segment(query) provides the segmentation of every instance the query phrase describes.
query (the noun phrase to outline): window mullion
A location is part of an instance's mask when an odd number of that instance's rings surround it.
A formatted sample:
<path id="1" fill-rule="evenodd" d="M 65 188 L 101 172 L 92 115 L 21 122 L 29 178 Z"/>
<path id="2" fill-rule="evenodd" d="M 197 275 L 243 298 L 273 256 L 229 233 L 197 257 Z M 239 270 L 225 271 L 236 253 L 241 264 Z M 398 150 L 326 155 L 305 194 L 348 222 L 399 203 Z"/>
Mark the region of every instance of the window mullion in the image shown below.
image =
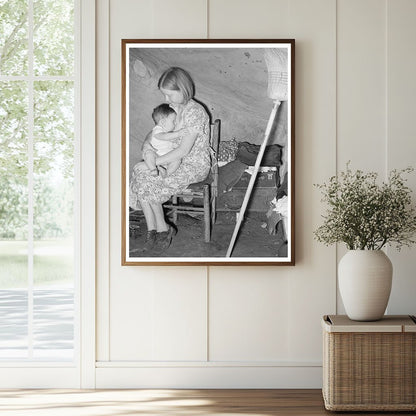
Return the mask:
<path id="1" fill-rule="evenodd" d="M 28 196 L 28 358 L 33 359 L 33 331 L 34 323 L 34 264 L 34 197 L 33 193 L 34 185 L 34 99 L 34 46 L 33 33 L 34 27 L 33 0 L 29 0 L 28 3 L 28 107 Z"/>

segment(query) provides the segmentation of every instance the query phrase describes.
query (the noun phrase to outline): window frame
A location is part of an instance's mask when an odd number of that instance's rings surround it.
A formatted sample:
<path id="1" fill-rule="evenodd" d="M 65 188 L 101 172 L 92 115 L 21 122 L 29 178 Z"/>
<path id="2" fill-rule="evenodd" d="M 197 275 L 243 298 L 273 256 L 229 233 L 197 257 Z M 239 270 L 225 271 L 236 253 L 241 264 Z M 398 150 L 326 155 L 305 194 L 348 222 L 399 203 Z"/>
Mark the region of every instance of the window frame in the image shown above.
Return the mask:
<path id="1" fill-rule="evenodd" d="M 29 13 L 28 71 L 27 76 L 0 76 L 1 81 L 28 81 L 28 143 L 29 171 L 28 176 L 29 198 L 28 273 L 29 277 L 28 288 L 28 308 L 32 310 L 28 325 L 31 332 L 33 324 L 33 138 L 34 127 L 33 122 L 34 82 L 46 80 L 70 80 L 74 82 L 75 100 L 74 113 L 75 117 L 74 176 L 75 187 L 74 204 L 74 242 L 74 356 L 72 362 L 58 361 L 31 361 L 27 359 L 0 362 L 0 388 L 49 387 L 74 388 L 95 388 L 95 336 L 91 336 L 95 331 L 95 0 L 74 0 L 75 64 L 73 76 L 34 76 L 33 68 L 33 0 L 28 0 Z M 33 345 L 28 347 L 33 350 Z"/>

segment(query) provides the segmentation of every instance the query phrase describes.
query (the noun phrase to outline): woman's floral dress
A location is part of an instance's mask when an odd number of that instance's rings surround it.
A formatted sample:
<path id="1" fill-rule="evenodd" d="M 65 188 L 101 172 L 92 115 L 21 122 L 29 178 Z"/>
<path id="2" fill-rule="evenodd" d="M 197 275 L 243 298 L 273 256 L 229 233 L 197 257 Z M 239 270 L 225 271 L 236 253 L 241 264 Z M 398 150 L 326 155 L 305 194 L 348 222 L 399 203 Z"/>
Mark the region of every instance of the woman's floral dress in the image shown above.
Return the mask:
<path id="1" fill-rule="evenodd" d="M 190 184 L 204 180 L 208 175 L 210 167 L 209 118 L 205 110 L 202 105 L 191 99 L 184 107 L 182 111 L 178 116 L 177 124 L 177 128 L 187 128 L 192 132 L 196 132 L 197 136 L 193 146 L 188 154 L 184 156 L 180 165 L 171 175 L 164 178 L 160 176 L 151 176 L 148 171 L 144 171 L 134 167 L 130 182 L 130 207 L 134 209 L 140 209 L 140 201 L 152 203 L 163 203 L 169 200 L 172 195 L 184 191 Z"/>

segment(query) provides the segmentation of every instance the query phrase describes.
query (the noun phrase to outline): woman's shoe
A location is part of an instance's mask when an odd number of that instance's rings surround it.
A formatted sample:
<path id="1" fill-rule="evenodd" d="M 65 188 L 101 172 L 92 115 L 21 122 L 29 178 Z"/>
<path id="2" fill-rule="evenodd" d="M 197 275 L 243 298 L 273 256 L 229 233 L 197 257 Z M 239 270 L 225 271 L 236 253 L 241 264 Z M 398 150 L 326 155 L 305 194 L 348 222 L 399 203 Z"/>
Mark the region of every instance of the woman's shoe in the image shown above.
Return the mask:
<path id="1" fill-rule="evenodd" d="M 173 236 L 177 234 L 177 229 L 175 228 L 171 225 L 169 225 L 167 231 L 163 232 L 158 232 L 156 236 L 156 242 L 154 246 L 153 252 L 156 254 L 160 254 L 167 250 L 169 247 L 171 243 Z"/>
<path id="2" fill-rule="evenodd" d="M 156 234 L 157 236 L 156 230 L 151 230 L 147 232 L 144 244 L 142 248 L 142 252 L 144 252 L 152 250 L 155 245 L 156 241 Z"/>

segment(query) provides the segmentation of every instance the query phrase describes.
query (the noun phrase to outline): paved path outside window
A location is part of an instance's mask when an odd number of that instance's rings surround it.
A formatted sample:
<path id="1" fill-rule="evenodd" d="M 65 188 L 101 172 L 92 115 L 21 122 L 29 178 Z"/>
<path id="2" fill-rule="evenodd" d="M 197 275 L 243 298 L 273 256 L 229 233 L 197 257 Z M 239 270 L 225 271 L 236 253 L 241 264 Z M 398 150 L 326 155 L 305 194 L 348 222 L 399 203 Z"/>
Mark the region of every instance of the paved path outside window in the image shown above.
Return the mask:
<path id="1" fill-rule="evenodd" d="M 73 359 L 74 337 L 74 289 L 69 287 L 48 288 L 34 289 L 33 304 L 33 360 L 52 360 L 67 361 Z M 28 359 L 28 294 L 26 289 L 5 289 L 0 291 L 0 360 L 13 359 Z"/>

